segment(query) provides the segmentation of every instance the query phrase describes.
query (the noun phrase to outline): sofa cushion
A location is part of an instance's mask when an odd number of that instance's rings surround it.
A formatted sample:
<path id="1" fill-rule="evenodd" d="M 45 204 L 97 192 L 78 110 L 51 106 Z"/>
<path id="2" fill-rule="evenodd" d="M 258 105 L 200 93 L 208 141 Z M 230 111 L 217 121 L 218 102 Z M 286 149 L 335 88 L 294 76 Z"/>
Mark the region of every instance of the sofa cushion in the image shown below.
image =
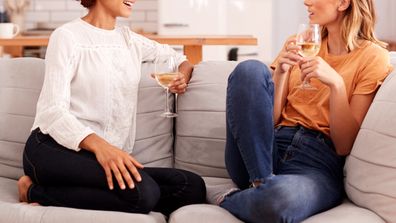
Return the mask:
<path id="1" fill-rule="evenodd" d="M 325 212 L 315 215 L 303 221 L 302 223 L 360 223 L 384 223 L 386 222 L 377 215 L 371 211 L 364 208 L 360 208 L 353 204 L 349 201 L 345 200 L 342 204 Z"/>
<path id="2" fill-rule="evenodd" d="M 388 222 L 396 222 L 396 146 L 396 99 L 394 95 L 396 91 L 396 70 L 388 76 L 378 92 L 366 116 L 355 142 L 351 153 L 347 160 L 345 167 L 346 175 L 345 189 L 348 195 L 351 200 L 358 205 L 372 210 Z M 391 60 L 396 63 L 396 57 Z"/>
<path id="3" fill-rule="evenodd" d="M 42 86 L 44 75 L 44 60 L 35 58 L 18 58 L 14 59 L 0 59 L 0 171 L 0 177 L 6 177 L 14 179 L 18 179 L 23 173 L 22 168 L 22 155 L 25 143 L 30 133 L 36 109 L 36 105 Z M 135 147 L 133 152 L 136 158 L 144 164 L 148 166 L 154 166 L 169 167 L 173 166 L 173 120 L 160 117 L 159 114 L 164 110 L 164 90 L 149 76 L 152 72 L 152 65 L 148 63 L 144 63 L 142 69 L 142 76 L 139 88 L 137 123 L 137 131 Z"/>
<path id="4" fill-rule="evenodd" d="M 36 109 L 36 104 L 42 85 L 44 74 L 44 61 L 40 59 L 28 58 L 20 58 L 16 59 L 0 59 L 0 148 L 0 176 L 17 179 L 22 173 L 22 154 L 25 142 L 30 133 L 30 129 L 32 125 Z"/>
<path id="5" fill-rule="evenodd" d="M 168 222 L 171 223 L 218 223 L 222 222 L 227 223 L 244 223 L 231 214 L 231 213 L 224 209 L 218 206 L 206 204 L 198 204 L 196 205 L 190 205 L 180 208 L 171 214 Z"/>
<path id="6" fill-rule="evenodd" d="M 217 204 L 218 202 L 218 198 L 233 189 L 237 188 L 237 187 L 230 178 L 207 177 L 204 177 L 206 188 L 207 193 L 206 196 L 207 203 L 212 204 Z"/>
<path id="7" fill-rule="evenodd" d="M 76 209 L 71 208 L 51 207 L 33 206 L 21 203 L 18 202 L 18 197 L 16 183 L 18 183 L 14 180 L 0 177 L 0 222 L 9 223 L 54 223 L 52 222 L 61 223 L 106 223 L 110 222 L 125 223 L 137 222 L 142 223 L 165 223 L 166 221 L 163 215 L 152 211 L 149 215 L 139 214 L 132 214 L 120 212 L 108 211 L 100 211 Z"/>
<path id="8" fill-rule="evenodd" d="M 142 73 L 139 86 L 137 115 L 136 138 L 133 154 L 138 160 L 146 166 L 159 167 L 173 167 L 173 130 L 174 124 L 172 119 L 161 117 L 160 114 L 165 110 L 165 90 L 157 84 L 157 82 L 150 76 L 153 72 L 153 63 L 142 63 Z M 173 97 L 170 97 L 170 104 L 173 104 Z"/>
<path id="9" fill-rule="evenodd" d="M 227 80 L 229 75 L 236 66 L 236 62 L 219 61 L 217 62 L 212 61 L 210 62 L 203 62 L 195 66 L 192 78 L 186 93 L 178 98 L 178 112 L 179 116 L 176 120 L 175 163 L 176 167 L 189 170 L 197 173 L 202 176 L 223 177 L 228 177 L 224 162 L 225 136 L 226 136 L 225 127 L 225 103 Z"/>
<path id="10" fill-rule="evenodd" d="M 201 204 L 199 205 L 191 205 L 183 207 L 179 209 L 172 213 L 168 222 L 171 223 L 216 223 L 220 222 L 235 223 L 240 223 L 242 222 L 226 210 L 214 205 L 207 205 Z M 358 207 L 347 201 L 344 202 L 344 203 L 330 210 L 311 217 L 302 222 L 305 223 L 358 223 L 386 223 L 381 218 L 372 212 L 366 209 Z"/>

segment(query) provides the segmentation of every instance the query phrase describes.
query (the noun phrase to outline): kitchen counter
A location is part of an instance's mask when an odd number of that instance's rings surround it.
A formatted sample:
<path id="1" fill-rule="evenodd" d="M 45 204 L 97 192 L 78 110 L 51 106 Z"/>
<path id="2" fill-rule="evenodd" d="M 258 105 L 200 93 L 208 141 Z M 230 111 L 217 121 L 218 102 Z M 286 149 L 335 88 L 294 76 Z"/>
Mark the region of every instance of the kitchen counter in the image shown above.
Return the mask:
<path id="1" fill-rule="evenodd" d="M 202 61 L 202 49 L 204 45 L 257 45 L 257 39 L 252 36 L 207 36 L 164 36 L 147 34 L 146 37 L 156 41 L 163 44 L 176 45 L 183 45 L 184 53 L 192 64 L 196 64 Z M 49 36 L 19 36 L 12 39 L 0 39 L 0 47 L 4 47 L 4 51 L 11 54 L 14 57 L 19 57 L 23 55 L 23 47 L 28 46 L 48 46 Z"/>

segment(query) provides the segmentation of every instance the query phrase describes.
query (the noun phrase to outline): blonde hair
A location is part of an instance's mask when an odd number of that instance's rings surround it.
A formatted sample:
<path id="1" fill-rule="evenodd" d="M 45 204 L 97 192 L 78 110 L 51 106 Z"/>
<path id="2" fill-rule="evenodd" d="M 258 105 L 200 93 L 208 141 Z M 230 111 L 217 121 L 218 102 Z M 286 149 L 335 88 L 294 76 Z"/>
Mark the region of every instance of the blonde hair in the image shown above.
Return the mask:
<path id="1" fill-rule="evenodd" d="M 377 39 L 375 35 L 374 31 L 376 20 L 376 14 L 374 4 L 374 0 L 350 0 L 350 4 L 348 8 L 345 12 L 342 22 L 341 29 L 341 34 L 343 39 L 347 46 L 347 50 L 350 51 L 361 46 L 361 40 L 367 40 L 379 45 L 384 48 L 386 48 L 388 44 Z M 328 33 L 327 28 L 323 26 L 322 33 L 322 37 L 327 37 Z"/>

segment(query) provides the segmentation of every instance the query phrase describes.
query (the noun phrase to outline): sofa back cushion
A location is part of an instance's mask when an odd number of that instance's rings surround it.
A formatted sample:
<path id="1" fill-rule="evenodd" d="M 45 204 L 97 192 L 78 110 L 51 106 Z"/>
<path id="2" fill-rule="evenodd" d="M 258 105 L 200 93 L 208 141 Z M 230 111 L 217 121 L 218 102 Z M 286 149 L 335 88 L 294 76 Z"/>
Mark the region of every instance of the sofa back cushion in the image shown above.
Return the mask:
<path id="1" fill-rule="evenodd" d="M 358 205 L 369 209 L 375 212 L 388 222 L 396 222 L 396 139 L 396 100 L 395 96 L 396 90 L 396 71 L 389 75 L 379 90 L 365 118 L 355 142 L 351 153 L 347 160 L 345 167 L 346 175 L 345 187 L 348 195 L 351 200 Z M 396 67 L 396 54 L 391 54 L 393 66 Z"/>
<path id="2" fill-rule="evenodd" d="M 139 87 L 138 98 L 136 139 L 133 154 L 135 158 L 146 166 L 159 167 L 173 167 L 173 162 L 174 126 L 174 120 L 172 119 L 161 117 L 160 114 L 164 112 L 165 106 L 165 90 L 157 84 L 157 82 L 151 76 L 154 70 L 152 62 L 142 63 L 142 74 Z M 172 95 L 169 99 L 170 106 L 174 103 Z"/>
<path id="3" fill-rule="evenodd" d="M 34 118 L 36 109 L 36 105 L 42 86 L 44 75 L 44 60 L 35 58 L 18 58 L 14 59 L 0 59 L 0 177 L 6 177 L 14 179 L 18 179 L 23 173 L 22 166 L 22 155 L 25 143 L 30 133 Z M 164 91 L 149 75 L 152 71 L 150 64 L 143 64 L 141 84 L 139 90 L 137 124 L 137 133 L 134 154 L 137 159 L 147 166 L 156 166 L 169 167 L 173 166 L 173 124 L 172 120 L 160 117 L 159 114 L 164 110 Z"/>
<path id="4" fill-rule="evenodd" d="M 235 67 L 237 62 L 221 61 L 216 62 L 213 61 L 209 62 L 203 62 L 195 66 L 192 78 L 186 93 L 178 97 L 178 117 L 176 121 L 175 158 L 175 167 L 185 169 L 198 173 L 203 176 L 220 177 L 228 177 L 224 162 L 225 136 L 226 138 L 225 121 L 225 105 L 227 83 L 228 77 Z"/>
<path id="5" fill-rule="evenodd" d="M 0 176 L 16 179 L 23 174 L 22 167 L 22 155 L 25 143 L 30 133 L 34 118 L 36 109 L 36 103 L 39 96 L 44 76 L 44 62 L 42 59 L 26 58 L 18 58 L 16 59 L 0 59 Z"/>

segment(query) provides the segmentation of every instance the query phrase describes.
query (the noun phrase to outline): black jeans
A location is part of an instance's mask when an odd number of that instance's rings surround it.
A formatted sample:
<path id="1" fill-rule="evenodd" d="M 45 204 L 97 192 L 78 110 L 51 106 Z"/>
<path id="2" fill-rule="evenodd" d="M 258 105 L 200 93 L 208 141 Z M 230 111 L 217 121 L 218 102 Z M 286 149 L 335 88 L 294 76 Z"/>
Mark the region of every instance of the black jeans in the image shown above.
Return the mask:
<path id="1" fill-rule="evenodd" d="M 68 149 L 60 145 L 51 137 L 42 133 L 39 129 L 35 129 L 27 141 L 23 157 L 24 173 L 32 179 L 33 184 L 28 191 L 28 202 L 36 202 L 45 206 L 59 206 L 86 209 L 116 211 L 135 213 L 147 213 L 151 211 L 157 211 L 167 215 L 182 206 L 190 204 L 201 203 L 205 202 L 206 191 L 205 184 L 201 177 L 193 173 L 179 169 L 167 168 L 151 168 L 147 167 L 139 171 L 142 178 L 141 182 L 135 184 L 135 189 L 121 190 L 113 176 L 115 186 L 113 190 L 109 189 L 104 171 L 93 153 L 83 150 L 76 152 Z"/>

